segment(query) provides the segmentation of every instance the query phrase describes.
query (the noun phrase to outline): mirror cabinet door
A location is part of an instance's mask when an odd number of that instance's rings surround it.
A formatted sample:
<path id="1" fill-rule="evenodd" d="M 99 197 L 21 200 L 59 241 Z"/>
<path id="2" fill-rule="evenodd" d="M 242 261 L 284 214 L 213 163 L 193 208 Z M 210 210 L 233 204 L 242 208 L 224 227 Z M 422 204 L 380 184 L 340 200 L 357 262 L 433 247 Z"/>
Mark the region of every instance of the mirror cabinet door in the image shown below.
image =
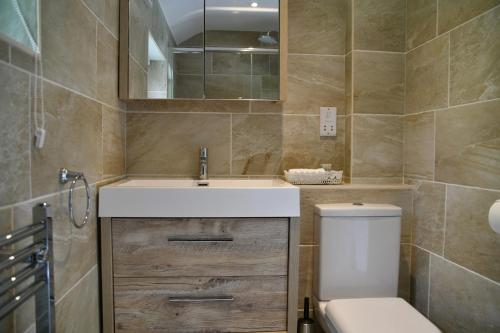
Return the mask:
<path id="1" fill-rule="evenodd" d="M 280 0 L 122 0 L 121 15 L 126 20 L 120 20 L 122 35 L 128 36 L 128 40 L 120 44 L 120 95 L 122 99 L 249 99 L 280 100 Z"/>

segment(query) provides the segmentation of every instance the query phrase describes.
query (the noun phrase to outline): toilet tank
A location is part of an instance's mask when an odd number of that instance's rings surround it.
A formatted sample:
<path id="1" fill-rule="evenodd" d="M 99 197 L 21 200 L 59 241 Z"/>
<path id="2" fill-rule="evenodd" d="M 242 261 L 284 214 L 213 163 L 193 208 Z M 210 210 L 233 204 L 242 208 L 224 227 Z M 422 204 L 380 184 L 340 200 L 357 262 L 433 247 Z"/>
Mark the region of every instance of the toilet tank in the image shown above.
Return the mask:
<path id="1" fill-rule="evenodd" d="M 315 205 L 314 228 L 315 249 L 314 254 L 314 293 L 316 298 L 321 301 L 343 298 L 388 297 L 397 297 L 399 267 L 401 216 L 401 207 L 385 204 L 359 204 L 348 203 L 344 204 Z"/>

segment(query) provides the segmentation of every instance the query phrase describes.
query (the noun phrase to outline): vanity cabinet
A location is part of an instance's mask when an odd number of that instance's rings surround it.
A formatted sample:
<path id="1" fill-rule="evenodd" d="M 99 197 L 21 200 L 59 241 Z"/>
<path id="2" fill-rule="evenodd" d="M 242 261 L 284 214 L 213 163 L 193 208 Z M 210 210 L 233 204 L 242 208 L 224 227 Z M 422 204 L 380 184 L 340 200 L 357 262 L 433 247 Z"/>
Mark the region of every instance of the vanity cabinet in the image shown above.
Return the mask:
<path id="1" fill-rule="evenodd" d="M 101 218 L 101 237 L 104 332 L 128 333 L 155 332 L 292 332 L 296 331 L 297 287 L 298 218 Z"/>

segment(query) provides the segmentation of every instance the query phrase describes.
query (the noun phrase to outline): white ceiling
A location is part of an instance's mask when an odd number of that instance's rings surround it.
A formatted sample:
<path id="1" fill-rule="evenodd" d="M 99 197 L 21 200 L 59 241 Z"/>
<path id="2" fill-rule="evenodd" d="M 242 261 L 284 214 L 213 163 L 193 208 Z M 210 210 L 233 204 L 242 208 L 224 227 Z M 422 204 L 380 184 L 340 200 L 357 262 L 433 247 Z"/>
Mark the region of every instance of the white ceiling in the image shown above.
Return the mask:
<path id="1" fill-rule="evenodd" d="M 206 0 L 206 30 L 213 30 L 244 31 L 259 31 L 257 32 L 276 31 L 279 29 L 279 0 Z M 175 40 L 180 43 L 203 31 L 203 11 L 204 0 L 160 0 L 160 3 Z M 250 7 L 252 2 L 258 3 L 258 7 Z"/>

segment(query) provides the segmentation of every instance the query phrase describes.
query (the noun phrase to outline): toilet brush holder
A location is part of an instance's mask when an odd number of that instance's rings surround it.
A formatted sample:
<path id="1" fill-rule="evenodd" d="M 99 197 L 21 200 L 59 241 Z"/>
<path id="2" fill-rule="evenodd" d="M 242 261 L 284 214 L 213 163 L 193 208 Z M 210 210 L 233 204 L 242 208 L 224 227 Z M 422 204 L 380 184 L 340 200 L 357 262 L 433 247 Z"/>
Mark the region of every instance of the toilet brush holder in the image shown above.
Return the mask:
<path id="1" fill-rule="evenodd" d="M 300 333 L 313 333 L 314 331 L 314 322 L 309 316 L 309 298 L 306 297 L 304 300 L 304 317 L 298 320 L 298 325 L 297 332 Z"/>

